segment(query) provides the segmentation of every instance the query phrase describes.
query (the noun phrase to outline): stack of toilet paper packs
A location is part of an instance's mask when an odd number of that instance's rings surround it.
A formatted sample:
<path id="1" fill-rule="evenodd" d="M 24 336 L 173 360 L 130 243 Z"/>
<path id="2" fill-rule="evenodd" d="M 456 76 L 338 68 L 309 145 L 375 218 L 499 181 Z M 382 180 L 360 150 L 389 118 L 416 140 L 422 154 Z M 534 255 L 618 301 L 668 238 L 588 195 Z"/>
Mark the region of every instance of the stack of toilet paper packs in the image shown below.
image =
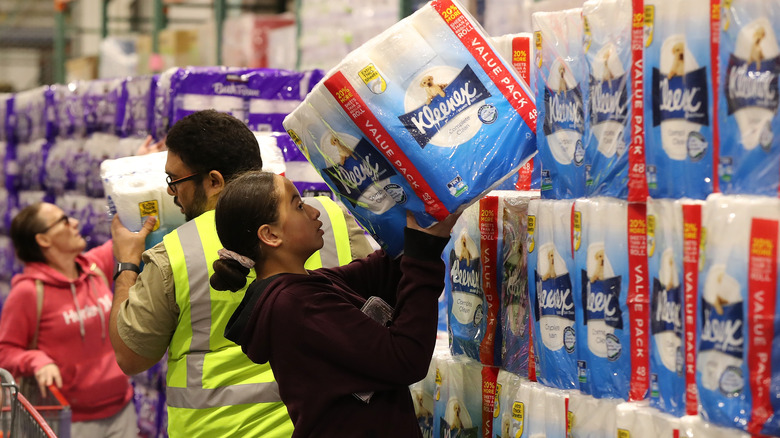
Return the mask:
<path id="1" fill-rule="evenodd" d="M 532 94 L 510 65 L 498 55 L 482 28 L 459 3 L 450 0 L 432 1 L 351 53 L 316 86 L 303 103 L 283 121 L 284 127 L 312 164 L 360 222 L 391 253 L 401 253 L 407 210 L 413 212 L 421 225 L 426 226 L 466 207 L 516 172 L 535 152 L 536 109 Z"/>
<path id="2" fill-rule="evenodd" d="M 174 198 L 167 193 L 166 175 L 164 169 L 167 156 L 167 151 L 139 156 L 133 156 L 103 161 L 100 167 L 100 172 L 108 202 L 110 213 L 118 215 L 123 225 L 132 231 L 139 231 L 147 217 L 154 216 L 158 219 L 153 231 L 147 238 L 146 244 L 148 248 L 162 241 L 162 237 L 185 222 L 185 218 L 178 206 L 174 204 Z"/>

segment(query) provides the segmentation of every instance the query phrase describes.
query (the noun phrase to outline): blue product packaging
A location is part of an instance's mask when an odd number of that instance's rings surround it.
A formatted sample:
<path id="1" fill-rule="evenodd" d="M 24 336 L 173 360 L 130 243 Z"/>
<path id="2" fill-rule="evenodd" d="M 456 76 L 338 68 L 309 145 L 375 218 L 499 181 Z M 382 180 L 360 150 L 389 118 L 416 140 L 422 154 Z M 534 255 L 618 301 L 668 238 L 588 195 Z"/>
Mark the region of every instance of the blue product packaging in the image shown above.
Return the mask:
<path id="1" fill-rule="evenodd" d="M 583 51 L 582 8 L 553 12 L 537 12 L 532 15 L 535 47 L 534 52 L 533 72 L 538 102 L 538 112 L 541 123 L 537 124 L 538 159 L 541 169 L 541 194 L 544 199 L 570 199 L 585 196 L 585 148 L 583 136 L 589 115 L 585 108 L 588 97 L 588 68 Z"/>
<path id="2" fill-rule="evenodd" d="M 655 198 L 683 198 L 703 199 L 713 191 L 713 127 L 710 43 L 710 2 L 706 0 L 647 0 L 645 4 L 645 57 L 646 171 L 649 194 Z"/>
<path id="3" fill-rule="evenodd" d="M 583 4 L 584 50 L 588 68 L 589 85 L 587 111 L 589 115 L 584 135 L 586 154 L 586 196 L 605 196 L 626 199 L 628 194 L 628 145 L 630 141 L 630 107 L 631 85 L 630 75 L 631 61 L 631 0 L 590 0 Z"/>
<path id="4" fill-rule="evenodd" d="M 383 156 L 351 125 L 338 122 L 339 113 L 328 117 L 335 126 L 332 127 L 324 122 L 322 114 L 306 101 L 294 114 L 290 114 L 285 120 L 288 133 L 296 144 L 332 191 L 350 211 L 358 222 L 364 227 L 389 254 L 398 255 L 402 253 L 404 239 L 403 230 L 406 223 L 406 210 L 403 206 L 409 199 L 401 185 L 397 184 L 399 178 Z M 324 99 L 314 98 L 320 111 L 328 105 L 324 95 L 318 96 Z"/>
<path id="5" fill-rule="evenodd" d="M 574 225 L 573 238 L 573 247 L 578 278 L 577 285 L 577 303 L 578 365 L 580 390 L 597 398 L 615 398 L 628 399 L 631 379 L 631 360 L 632 354 L 630 324 L 627 299 L 629 286 L 628 215 L 627 202 L 614 198 L 598 197 L 589 199 L 578 199 L 575 203 L 573 218 Z"/>
<path id="6" fill-rule="evenodd" d="M 650 299 L 650 405 L 664 412 L 681 418 L 685 413 L 685 397 L 686 391 L 683 337 L 684 324 L 683 311 L 684 296 L 682 275 L 683 271 L 683 220 L 682 205 L 679 201 L 665 199 L 663 200 L 649 200 L 647 204 L 648 266 L 651 280 Z"/>
<path id="7" fill-rule="evenodd" d="M 701 412 L 704 419 L 716 425 L 741 429 L 755 436 L 761 435 L 778 436 L 780 431 L 780 344 L 777 337 L 780 332 L 780 313 L 778 295 L 778 247 L 780 231 L 780 200 L 774 197 L 713 195 L 708 198 L 703 211 L 703 223 L 706 234 L 703 269 L 699 284 L 698 310 L 700 319 L 698 323 L 696 377 Z"/>
<path id="8" fill-rule="evenodd" d="M 479 215 L 479 204 L 474 204 L 463 212 L 453 228 L 450 241 L 444 249 L 443 256 L 448 269 L 448 274 L 445 278 L 445 289 L 447 293 L 449 330 L 452 355 L 463 354 L 475 361 L 480 360 L 480 345 L 486 330 L 486 323 L 485 319 L 486 309 L 485 295 L 482 286 L 482 270 L 480 244 Z"/>
<path id="9" fill-rule="evenodd" d="M 780 72 L 780 47 L 777 42 L 780 31 L 780 3 L 775 1 L 755 0 L 739 0 L 723 4 L 720 39 L 720 74 L 722 85 L 718 103 L 720 145 L 718 161 L 719 188 L 723 194 L 752 194 L 777 196 L 780 185 L 780 129 L 778 79 Z"/>
<path id="10" fill-rule="evenodd" d="M 539 382 L 545 385 L 563 389 L 575 389 L 579 388 L 577 374 L 577 335 L 575 331 L 576 309 L 580 301 L 575 299 L 574 262 L 572 255 L 571 224 L 573 200 L 533 200 L 529 203 L 527 235 L 529 300 L 532 310 L 531 314 L 533 327 L 533 345 L 536 363 L 536 376 Z"/>
<path id="11" fill-rule="evenodd" d="M 536 108 L 530 91 L 513 69 L 494 49 L 481 27 L 458 2 L 447 0 L 435 0 L 385 31 L 352 53 L 325 78 L 324 85 L 355 124 L 405 178 L 425 205 L 424 214 L 435 220 L 441 220 L 449 214 L 463 209 L 516 173 L 536 150 L 535 137 Z"/>

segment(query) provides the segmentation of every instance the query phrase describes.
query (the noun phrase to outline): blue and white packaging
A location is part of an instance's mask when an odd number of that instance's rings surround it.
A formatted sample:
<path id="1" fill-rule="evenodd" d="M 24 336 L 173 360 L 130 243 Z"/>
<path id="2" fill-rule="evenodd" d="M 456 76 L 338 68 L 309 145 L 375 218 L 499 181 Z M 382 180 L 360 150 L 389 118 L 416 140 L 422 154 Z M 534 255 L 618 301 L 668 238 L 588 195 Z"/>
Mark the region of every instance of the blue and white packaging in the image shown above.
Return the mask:
<path id="1" fill-rule="evenodd" d="M 582 8 L 552 12 L 538 12 L 531 15 L 535 41 L 533 70 L 535 78 L 540 123 L 537 126 L 538 161 L 541 166 L 541 194 L 544 199 L 569 199 L 585 196 L 585 147 L 583 136 L 589 115 L 585 108 L 588 97 L 588 68 L 583 51 Z"/>
<path id="2" fill-rule="evenodd" d="M 522 380 L 520 376 L 505 370 L 501 369 L 498 373 L 496 388 L 496 394 L 493 412 L 493 426 L 492 424 L 493 435 L 497 438 L 512 438 L 518 435 L 522 430 L 522 423 L 518 424 L 516 417 L 522 418 L 522 408 L 518 406 L 519 401 L 517 397 Z"/>
<path id="3" fill-rule="evenodd" d="M 453 355 L 463 354 L 476 361 L 480 361 L 480 346 L 486 330 L 486 323 L 485 319 L 486 309 L 485 295 L 482 286 L 482 274 L 479 220 L 479 204 L 477 203 L 466 209 L 459 218 L 452 230 L 450 240 L 444 250 L 443 257 L 448 269 L 448 274 L 445 278 L 445 290 L 447 294 L 450 344 Z"/>
<path id="4" fill-rule="evenodd" d="M 436 391 L 434 395 L 434 429 L 433 436 L 439 438 L 447 438 L 455 436 L 476 437 L 481 436 L 480 425 L 482 416 L 481 407 L 481 391 L 482 385 L 481 370 L 482 366 L 477 362 L 467 358 L 446 356 L 437 362 L 436 379 Z"/>
<path id="5" fill-rule="evenodd" d="M 725 194 L 752 194 L 777 196 L 780 185 L 780 127 L 778 81 L 780 70 L 780 47 L 777 42 L 780 35 L 780 3 L 775 1 L 755 0 L 741 0 L 724 4 L 722 11 L 720 42 L 720 74 L 723 91 L 718 93 L 718 106 L 720 146 L 718 171 L 720 191 Z"/>
<path id="6" fill-rule="evenodd" d="M 320 113 L 307 101 L 284 120 L 289 134 L 308 160 L 305 166 L 311 176 L 305 179 L 313 180 L 318 177 L 326 183 L 368 233 L 393 257 L 402 253 L 404 240 L 403 229 L 406 223 L 406 211 L 403 205 L 408 199 L 403 189 L 392 190 L 390 179 L 396 176 L 382 155 L 347 125 L 339 125 L 336 119 L 329 117 L 339 131 L 334 130 L 320 118 Z M 290 162 L 287 166 L 291 176 L 299 181 L 301 174 L 293 164 L 299 162 Z M 397 205 L 395 200 L 384 188 L 389 187 L 402 205 Z M 340 155 L 340 150 L 350 153 Z M 318 95 L 316 89 L 311 96 Z M 327 101 L 317 104 L 324 106 Z M 343 163 L 340 156 L 345 155 Z"/>
<path id="7" fill-rule="evenodd" d="M 661 200 L 652 199 L 647 201 L 648 266 L 650 279 L 650 405 L 664 412 L 680 417 L 685 414 L 685 395 L 686 391 L 683 337 L 684 322 L 683 259 L 683 221 L 682 204 L 678 201 L 665 199 Z"/>
<path id="8" fill-rule="evenodd" d="M 778 239 L 780 232 L 780 200 L 774 197 L 713 195 L 708 198 L 703 211 L 703 221 L 707 236 L 698 302 L 701 318 L 698 331 L 697 384 L 702 416 L 715 425 L 737 428 L 751 433 L 775 436 L 780 435 L 780 343 L 777 339 L 780 312 L 777 299 Z"/>
<path id="9" fill-rule="evenodd" d="M 607 196 L 626 199 L 628 194 L 628 148 L 631 132 L 629 124 L 631 118 L 630 97 L 632 92 L 630 74 L 632 58 L 631 49 L 632 4 L 630 0 L 588 0 L 583 5 L 582 10 L 584 30 L 584 50 L 588 68 L 589 86 L 587 111 L 589 115 L 584 135 L 586 154 L 586 196 Z"/>
<path id="10" fill-rule="evenodd" d="M 424 438 L 433 438 L 434 411 L 438 362 L 447 356 L 435 351 L 431 361 L 427 375 L 424 379 L 410 386 L 410 390 L 418 423 Z"/>
<path id="11" fill-rule="evenodd" d="M 502 227 L 501 258 L 501 315 L 500 319 L 503 323 L 503 330 L 501 354 L 502 358 L 501 364 L 504 369 L 524 377 L 528 377 L 528 368 L 530 341 L 531 306 L 528 295 L 528 270 L 526 245 L 527 237 L 528 203 L 539 195 L 528 192 L 500 192 L 503 213 L 501 220 Z"/>
<path id="12" fill-rule="evenodd" d="M 711 114 L 712 102 L 710 52 L 710 2 L 706 0 L 646 0 L 645 5 L 645 94 L 646 171 L 649 194 L 655 198 L 690 198 L 703 199 L 712 192 L 713 164 L 713 142 L 712 127 L 715 115 Z"/>
<path id="13" fill-rule="evenodd" d="M 631 378 L 631 355 L 632 357 L 630 322 L 627 299 L 629 286 L 628 215 L 628 202 L 613 198 L 599 197 L 588 199 L 577 199 L 574 208 L 574 218 L 573 247 L 578 279 L 574 282 L 577 288 L 577 305 L 578 363 L 580 390 L 597 398 L 617 398 L 628 399 Z"/>
<path id="14" fill-rule="evenodd" d="M 577 353 L 576 348 L 579 341 L 575 331 L 576 309 L 581 300 L 575 299 L 574 259 L 572 255 L 571 224 L 573 200 L 533 200 L 529 203 L 528 218 L 528 237 L 527 248 L 528 254 L 529 300 L 532 308 L 533 342 L 537 379 L 541 384 L 563 389 L 575 389 L 579 387 L 577 373 Z"/>
<path id="15" fill-rule="evenodd" d="M 531 92 L 514 71 L 495 51 L 481 26 L 459 3 L 449 0 L 434 0 L 369 41 L 346 57 L 319 85 L 336 98 L 342 110 L 408 182 L 425 206 L 425 210 L 413 212 L 429 216 L 429 221 L 441 220 L 450 213 L 462 210 L 518 171 L 534 152 L 536 111 Z"/>

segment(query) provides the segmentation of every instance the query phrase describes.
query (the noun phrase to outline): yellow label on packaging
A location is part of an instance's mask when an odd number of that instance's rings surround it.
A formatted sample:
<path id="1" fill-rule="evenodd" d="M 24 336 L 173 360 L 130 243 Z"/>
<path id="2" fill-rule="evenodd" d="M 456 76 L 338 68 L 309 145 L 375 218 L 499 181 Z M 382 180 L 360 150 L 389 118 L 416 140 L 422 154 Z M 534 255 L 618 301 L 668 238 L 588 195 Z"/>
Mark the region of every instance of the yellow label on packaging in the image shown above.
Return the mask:
<path id="1" fill-rule="evenodd" d="M 584 53 L 588 53 L 590 47 L 592 42 L 592 35 L 590 30 L 589 23 L 586 16 L 583 15 L 583 20 L 584 42 Z"/>
<path id="2" fill-rule="evenodd" d="M 656 217 L 653 215 L 648 215 L 647 218 L 648 255 L 648 257 L 652 257 L 654 253 L 655 247 L 655 241 Z"/>
<path id="3" fill-rule="evenodd" d="M 630 438 L 630 433 L 628 430 L 622 429 L 618 429 L 617 434 L 617 438 Z"/>
<path id="4" fill-rule="evenodd" d="M 535 216 L 529 215 L 527 218 L 527 223 L 528 245 L 528 251 L 529 253 L 534 251 L 535 243 L 534 235 L 535 229 Z"/>
<path id="5" fill-rule="evenodd" d="M 582 219 L 580 211 L 575 211 L 573 218 L 573 231 L 574 247 L 573 245 L 575 251 L 579 250 L 581 245 L 582 229 Z"/>
<path id="6" fill-rule="evenodd" d="M 501 392 L 502 386 L 502 384 L 496 384 L 495 400 L 493 414 L 494 418 L 498 418 L 500 416 L 501 412 L 500 399 L 499 397 Z"/>
<path id="7" fill-rule="evenodd" d="M 525 411 L 523 402 L 514 402 L 512 406 L 512 418 L 519 423 L 519 427 L 516 436 L 519 437 L 522 435 L 524 427 L 524 421 Z"/>
<path id="8" fill-rule="evenodd" d="M 706 227 L 702 226 L 701 229 L 699 248 L 699 268 L 698 266 L 699 271 L 703 271 L 704 266 L 705 262 L 705 251 L 707 239 L 707 231 Z"/>
<path id="9" fill-rule="evenodd" d="M 379 94 L 385 91 L 387 87 L 387 85 L 384 79 L 376 68 L 372 63 L 368 65 L 358 72 L 360 77 L 369 90 L 375 94 Z"/>
<path id="10" fill-rule="evenodd" d="M 434 397 L 436 401 L 439 401 L 441 396 L 441 392 L 440 392 L 442 384 L 442 376 L 439 369 L 438 368 L 436 369 L 435 380 L 436 388 L 435 397 Z"/>
<path id="11" fill-rule="evenodd" d="M 157 218 L 157 220 L 152 231 L 159 229 L 160 221 L 159 206 L 157 200 L 151 200 L 149 201 L 144 201 L 139 203 L 139 212 L 141 217 L 142 223 L 149 217 L 153 216 Z"/>
<path id="12" fill-rule="evenodd" d="M 542 36 L 541 31 L 534 32 L 535 48 L 535 53 L 537 60 L 537 66 L 541 69 L 542 63 Z"/>
<path id="13" fill-rule="evenodd" d="M 649 5 L 644 6 L 644 15 L 645 37 L 645 47 L 649 47 L 652 43 L 653 39 L 654 17 L 655 10 L 655 6 Z"/>

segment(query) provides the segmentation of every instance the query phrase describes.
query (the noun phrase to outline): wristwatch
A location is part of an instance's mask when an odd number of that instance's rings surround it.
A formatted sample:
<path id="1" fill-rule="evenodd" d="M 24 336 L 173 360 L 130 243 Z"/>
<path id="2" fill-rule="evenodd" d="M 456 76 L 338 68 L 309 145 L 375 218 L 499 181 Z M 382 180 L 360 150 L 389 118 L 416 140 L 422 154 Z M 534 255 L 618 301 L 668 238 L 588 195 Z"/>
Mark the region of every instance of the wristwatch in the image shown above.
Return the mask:
<path id="1" fill-rule="evenodd" d="M 120 274 L 124 271 L 132 271 L 140 275 L 140 267 L 135 264 L 127 262 L 117 262 L 116 267 L 116 272 L 114 275 L 113 280 L 115 281 Z"/>

